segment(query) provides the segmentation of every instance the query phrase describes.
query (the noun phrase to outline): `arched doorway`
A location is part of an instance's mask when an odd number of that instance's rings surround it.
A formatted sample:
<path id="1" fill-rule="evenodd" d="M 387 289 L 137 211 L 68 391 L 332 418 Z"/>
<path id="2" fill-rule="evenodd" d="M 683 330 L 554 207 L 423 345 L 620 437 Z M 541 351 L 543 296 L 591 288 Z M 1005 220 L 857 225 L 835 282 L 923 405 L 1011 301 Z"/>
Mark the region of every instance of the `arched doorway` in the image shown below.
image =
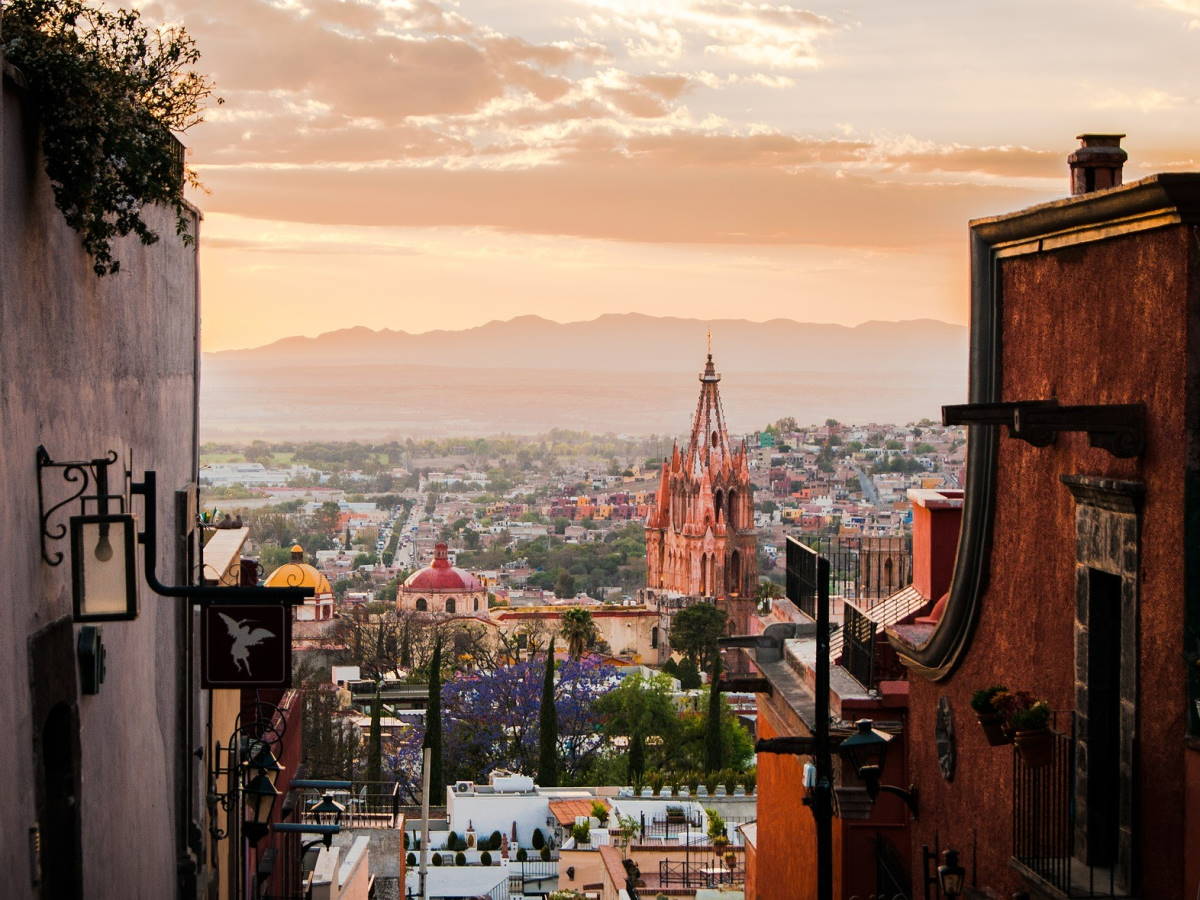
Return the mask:
<path id="1" fill-rule="evenodd" d="M 427 611 L 428 606 L 426 599 L 422 597 L 417 599 L 415 606 L 416 611 L 420 611 L 422 612 Z"/>

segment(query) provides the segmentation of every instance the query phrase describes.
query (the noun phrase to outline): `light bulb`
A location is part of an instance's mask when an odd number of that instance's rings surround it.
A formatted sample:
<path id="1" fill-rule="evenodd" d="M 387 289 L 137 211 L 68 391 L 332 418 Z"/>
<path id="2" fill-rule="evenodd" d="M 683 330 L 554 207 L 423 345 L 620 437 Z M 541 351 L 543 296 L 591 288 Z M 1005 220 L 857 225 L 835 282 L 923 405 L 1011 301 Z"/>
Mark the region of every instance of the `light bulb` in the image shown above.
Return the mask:
<path id="1" fill-rule="evenodd" d="M 95 558 L 102 562 L 108 562 L 113 556 L 113 549 L 108 536 L 108 529 L 106 525 L 102 525 L 99 539 L 94 551 Z"/>

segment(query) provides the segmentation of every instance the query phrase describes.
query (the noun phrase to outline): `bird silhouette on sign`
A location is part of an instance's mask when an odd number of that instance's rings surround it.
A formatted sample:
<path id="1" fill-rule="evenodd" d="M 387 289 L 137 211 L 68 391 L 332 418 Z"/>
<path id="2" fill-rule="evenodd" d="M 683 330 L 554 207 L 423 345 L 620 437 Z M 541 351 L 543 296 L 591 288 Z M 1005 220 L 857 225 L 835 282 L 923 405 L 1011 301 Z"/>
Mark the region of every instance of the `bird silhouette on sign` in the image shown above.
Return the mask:
<path id="1" fill-rule="evenodd" d="M 225 622 L 228 632 L 234 640 L 230 650 L 234 663 L 235 669 L 243 669 L 248 677 L 252 675 L 249 664 L 249 647 L 256 645 L 269 638 L 275 637 L 274 633 L 264 628 L 252 628 L 245 623 L 252 620 L 237 620 L 223 613 L 217 613 Z"/>

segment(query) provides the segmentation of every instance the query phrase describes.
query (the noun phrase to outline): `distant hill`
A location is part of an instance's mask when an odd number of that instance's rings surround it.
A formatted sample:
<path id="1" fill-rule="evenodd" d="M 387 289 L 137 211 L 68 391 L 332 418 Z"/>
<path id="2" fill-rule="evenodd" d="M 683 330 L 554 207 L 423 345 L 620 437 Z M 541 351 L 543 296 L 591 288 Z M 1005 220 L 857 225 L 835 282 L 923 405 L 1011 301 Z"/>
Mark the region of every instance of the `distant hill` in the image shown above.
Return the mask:
<path id="1" fill-rule="evenodd" d="M 899 368 L 948 369 L 960 372 L 966 345 L 966 328 L 930 319 L 889 322 L 873 321 L 852 327 L 777 319 L 759 323 L 740 319 L 707 320 L 611 313 L 589 321 L 561 324 L 536 316 L 524 316 L 457 331 L 440 330 L 416 334 L 386 329 L 376 331 L 362 326 L 324 333 L 316 337 L 288 337 L 257 348 L 210 354 L 211 360 L 271 363 L 304 361 L 305 366 L 380 363 L 415 365 L 463 365 L 468 361 L 475 366 L 622 371 L 679 371 L 702 367 L 707 328 L 713 331 L 714 358 L 728 371 L 894 371 Z"/>
<path id="2" fill-rule="evenodd" d="M 779 319 L 760 323 L 736 319 L 711 321 L 612 313 L 590 321 L 562 324 L 531 315 L 472 328 L 419 334 L 356 327 L 309 337 L 290 337 L 253 349 L 205 354 L 202 388 L 202 428 L 206 439 L 327 437 L 333 439 L 539 432 L 555 427 L 619 433 L 676 433 L 686 431 L 704 358 L 706 329 L 712 328 L 714 358 L 723 376 L 722 393 L 731 429 L 751 430 L 787 414 L 809 422 L 832 416 L 844 421 L 904 421 L 937 416 L 941 403 L 962 402 L 966 392 L 967 329 L 935 320 L 870 322 L 851 327 Z"/>

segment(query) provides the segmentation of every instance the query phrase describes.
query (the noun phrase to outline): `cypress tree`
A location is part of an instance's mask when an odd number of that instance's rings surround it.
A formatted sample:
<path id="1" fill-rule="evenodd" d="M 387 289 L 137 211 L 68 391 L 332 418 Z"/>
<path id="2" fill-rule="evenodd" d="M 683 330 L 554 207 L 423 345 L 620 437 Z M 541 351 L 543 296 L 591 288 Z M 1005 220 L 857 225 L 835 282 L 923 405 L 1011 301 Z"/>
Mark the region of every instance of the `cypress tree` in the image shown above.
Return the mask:
<path id="1" fill-rule="evenodd" d="M 712 666 L 708 713 L 705 737 L 706 771 L 710 773 L 719 771 L 722 766 L 721 725 L 721 697 L 719 687 L 719 677 L 722 666 L 718 655 Z"/>
<path id="2" fill-rule="evenodd" d="M 557 718 L 554 700 L 554 637 L 550 638 L 539 715 L 539 761 L 538 784 L 543 787 L 556 787 L 558 782 L 557 774 Z"/>
<path id="3" fill-rule="evenodd" d="M 379 684 L 377 683 L 375 696 L 372 705 L 370 724 L 367 769 L 367 780 L 373 782 L 382 782 L 382 751 L 381 710 L 382 704 Z"/>
<path id="4" fill-rule="evenodd" d="M 444 790 L 445 785 L 442 772 L 442 732 L 440 694 L 441 690 L 441 643 L 439 637 L 435 643 L 429 671 L 429 689 L 426 716 L 426 730 L 422 746 L 431 750 L 430 773 L 430 789 L 435 797 L 444 799 Z"/>
<path id="5" fill-rule="evenodd" d="M 633 786 L 641 786 L 645 767 L 645 746 L 643 734 L 636 732 L 630 738 L 630 744 L 627 762 L 627 782 Z"/>

